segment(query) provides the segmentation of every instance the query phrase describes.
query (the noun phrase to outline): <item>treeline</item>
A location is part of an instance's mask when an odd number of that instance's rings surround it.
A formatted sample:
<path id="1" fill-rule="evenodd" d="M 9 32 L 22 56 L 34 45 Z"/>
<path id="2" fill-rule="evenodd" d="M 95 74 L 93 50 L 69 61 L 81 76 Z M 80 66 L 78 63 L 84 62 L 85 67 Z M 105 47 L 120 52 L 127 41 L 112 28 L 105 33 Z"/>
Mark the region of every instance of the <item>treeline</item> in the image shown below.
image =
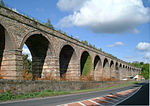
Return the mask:
<path id="1" fill-rule="evenodd" d="M 135 61 L 137 62 L 129 63 L 132 65 L 136 67 L 138 67 L 142 69 L 141 74 L 145 79 L 149 79 L 149 63 L 139 62 Z"/>

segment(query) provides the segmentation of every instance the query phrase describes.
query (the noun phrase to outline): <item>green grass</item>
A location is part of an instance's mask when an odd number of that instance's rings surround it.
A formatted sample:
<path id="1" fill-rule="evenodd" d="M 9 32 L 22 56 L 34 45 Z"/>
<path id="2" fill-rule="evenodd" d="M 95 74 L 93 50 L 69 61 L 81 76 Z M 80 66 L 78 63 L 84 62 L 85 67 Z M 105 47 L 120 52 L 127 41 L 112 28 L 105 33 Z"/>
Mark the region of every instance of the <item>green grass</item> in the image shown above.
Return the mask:
<path id="1" fill-rule="evenodd" d="M 85 76 L 89 75 L 92 69 L 92 61 L 91 56 L 88 56 L 84 65 L 82 75 Z"/>
<path id="2" fill-rule="evenodd" d="M 36 92 L 32 93 L 22 94 L 16 95 L 16 96 L 11 93 L 10 91 L 6 91 L 5 93 L 1 94 L 0 95 L 0 101 L 12 100 L 21 99 L 33 98 L 38 97 L 44 97 L 51 96 L 62 95 L 71 93 L 68 91 L 57 91 L 45 90 L 41 92 Z"/>
<path id="3" fill-rule="evenodd" d="M 15 96 L 16 95 L 14 95 L 9 91 L 8 91 L 4 93 L 0 94 L 0 101 L 16 100 L 21 99 L 36 98 L 41 97 L 54 96 L 61 95 L 72 94 L 83 93 L 87 92 L 98 91 L 117 88 L 128 86 L 136 83 L 141 83 L 136 81 L 135 81 L 133 82 L 129 82 L 114 86 L 110 87 L 102 88 L 88 89 L 84 90 L 80 90 L 66 91 L 57 91 L 45 90 L 41 92 L 37 92 L 24 94 L 19 94 Z"/>

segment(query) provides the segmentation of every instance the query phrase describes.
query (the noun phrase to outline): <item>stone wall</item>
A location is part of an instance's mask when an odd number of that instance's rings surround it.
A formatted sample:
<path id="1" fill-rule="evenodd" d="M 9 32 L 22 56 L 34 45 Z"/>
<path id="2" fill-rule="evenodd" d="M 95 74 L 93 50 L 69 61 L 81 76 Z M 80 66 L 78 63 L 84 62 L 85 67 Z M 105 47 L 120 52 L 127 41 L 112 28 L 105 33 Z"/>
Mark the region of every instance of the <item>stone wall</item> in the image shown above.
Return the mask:
<path id="1" fill-rule="evenodd" d="M 67 82 L 69 81 L 37 81 L 21 80 L 0 80 L 0 93 L 7 92 L 5 91 L 10 91 L 14 94 L 18 94 L 23 93 L 23 94 L 28 93 L 41 91 L 46 90 L 51 90 L 55 91 L 62 90 L 68 91 L 77 90 L 85 89 L 98 88 L 110 87 L 115 85 L 119 85 L 123 83 L 125 83 L 128 81 L 112 81 L 106 82 L 108 81 L 102 82 L 89 82 L 81 81 L 83 82 L 79 81 L 78 82 L 72 81 Z"/>

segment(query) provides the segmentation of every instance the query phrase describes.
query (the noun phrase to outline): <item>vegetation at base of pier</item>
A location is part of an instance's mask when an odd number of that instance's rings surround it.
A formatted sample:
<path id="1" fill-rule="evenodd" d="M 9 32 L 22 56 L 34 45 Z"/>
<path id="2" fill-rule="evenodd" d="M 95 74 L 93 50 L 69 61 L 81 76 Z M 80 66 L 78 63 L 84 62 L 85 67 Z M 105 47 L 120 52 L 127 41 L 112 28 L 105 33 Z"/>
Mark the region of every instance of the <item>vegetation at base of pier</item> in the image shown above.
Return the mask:
<path id="1" fill-rule="evenodd" d="M 32 80 L 32 62 L 29 58 L 28 60 L 28 55 L 23 55 L 23 66 L 22 79 L 25 80 Z"/>
<path id="2" fill-rule="evenodd" d="M 141 74 L 146 80 L 149 79 L 149 63 L 147 63 L 135 61 L 136 62 L 130 63 L 130 64 L 134 66 L 142 69 L 141 72 Z"/>
<path id="3" fill-rule="evenodd" d="M 34 98 L 43 97 L 54 96 L 61 95 L 72 94 L 83 93 L 95 91 L 107 90 L 108 89 L 119 88 L 131 85 L 137 83 L 141 83 L 136 81 L 133 82 L 134 81 L 130 82 L 122 83 L 122 84 L 109 87 L 102 88 L 88 89 L 79 90 L 67 91 L 59 91 L 45 90 L 40 92 L 36 92 L 24 94 L 15 94 L 11 93 L 11 89 L 10 91 L 7 91 L 3 93 L 0 92 L 0 102 L 3 101 L 14 100 L 25 99 Z"/>

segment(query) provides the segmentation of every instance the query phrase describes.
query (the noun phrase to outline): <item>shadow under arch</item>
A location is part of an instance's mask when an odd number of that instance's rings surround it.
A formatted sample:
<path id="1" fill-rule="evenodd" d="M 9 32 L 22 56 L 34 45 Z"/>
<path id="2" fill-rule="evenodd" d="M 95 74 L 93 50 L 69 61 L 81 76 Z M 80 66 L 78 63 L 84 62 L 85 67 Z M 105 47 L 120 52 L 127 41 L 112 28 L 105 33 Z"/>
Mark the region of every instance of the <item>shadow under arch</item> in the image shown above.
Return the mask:
<path id="1" fill-rule="evenodd" d="M 117 61 L 115 65 L 116 75 L 116 79 L 119 79 L 120 77 L 120 76 L 119 73 L 120 75 L 119 70 L 119 65 Z"/>
<path id="2" fill-rule="evenodd" d="M 107 58 L 105 58 L 103 64 L 103 78 L 110 78 L 110 68 L 109 63 Z"/>
<path id="3" fill-rule="evenodd" d="M 15 40 L 13 38 L 8 32 L 6 28 L 1 24 L 0 25 L 0 71 L 6 71 L 4 70 L 8 71 L 10 70 L 7 70 L 6 66 L 10 67 L 9 66 L 11 65 L 7 65 L 7 64 L 6 62 L 4 66 L 6 67 L 4 69 L 3 66 L 3 61 L 4 53 L 7 52 L 12 51 L 10 50 L 15 50 L 16 46 L 15 44 Z"/>
<path id="4" fill-rule="evenodd" d="M 111 78 L 115 78 L 115 72 L 114 68 L 115 66 L 113 61 L 111 59 L 110 66 L 110 76 Z"/>
<path id="5" fill-rule="evenodd" d="M 73 70 L 71 66 L 71 65 L 76 63 L 76 59 L 77 59 L 76 53 L 73 47 L 69 45 L 64 45 L 61 49 L 61 50 L 59 54 L 59 67 L 60 71 L 59 69 L 60 73 L 60 77 L 62 78 L 63 77 L 67 77 L 62 75 L 66 75 L 66 74 L 70 69 Z"/>
<path id="6" fill-rule="evenodd" d="M 102 66 L 101 60 L 99 56 L 97 54 L 94 59 L 94 71 L 98 71 Z"/>
<path id="7" fill-rule="evenodd" d="M 94 59 L 94 65 L 93 63 L 94 67 L 94 71 L 93 69 L 94 73 L 93 71 L 93 76 L 95 80 L 100 81 L 102 78 L 102 63 L 100 58 L 97 54 Z"/>
<path id="8" fill-rule="evenodd" d="M 51 45 L 47 37 L 41 33 L 37 33 L 35 32 L 37 31 L 33 32 L 29 34 L 24 38 L 22 43 L 20 47 L 23 48 L 23 45 L 26 44 L 26 45 L 29 49 L 31 53 L 32 57 L 32 72 L 33 78 L 31 79 L 35 80 L 37 78 L 41 78 L 41 75 L 44 68 L 43 67 L 46 63 L 45 59 L 46 59 L 47 56 L 52 56 L 53 52 L 51 46 Z"/>

